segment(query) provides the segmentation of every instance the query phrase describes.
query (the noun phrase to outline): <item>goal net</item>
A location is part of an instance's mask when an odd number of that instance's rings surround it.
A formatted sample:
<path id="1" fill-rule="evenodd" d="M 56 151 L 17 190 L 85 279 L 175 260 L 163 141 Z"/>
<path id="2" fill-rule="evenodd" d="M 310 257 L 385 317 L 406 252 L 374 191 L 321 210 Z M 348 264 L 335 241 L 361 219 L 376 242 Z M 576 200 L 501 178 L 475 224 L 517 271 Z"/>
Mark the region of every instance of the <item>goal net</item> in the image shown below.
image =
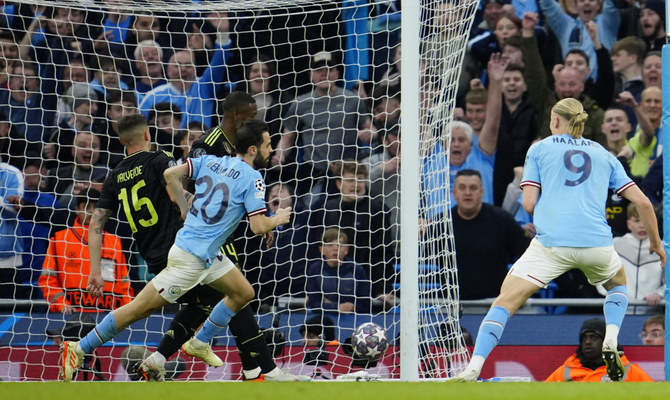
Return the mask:
<path id="1" fill-rule="evenodd" d="M 233 235 L 241 269 L 257 293 L 252 305 L 279 367 L 319 379 L 334 379 L 363 371 L 374 377 L 400 379 L 402 368 L 417 368 L 420 378 L 445 378 L 454 374 L 469 359 L 459 322 L 458 286 L 450 215 L 448 162 L 449 134 L 465 46 L 478 2 L 474 0 L 427 0 L 402 2 L 402 8 L 417 11 L 417 21 L 403 20 L 400 0 L 103 0 L 24 0 L 0 4 L 0 210 L 0 380 L 56 380 L 58 375 L 58 341 L 83 335 L 109 311 L 131 300 L 153 276 L 132 238 L 138 224 L 121 207 L 106 224 L 102 253 L 106 296 L 96 301 L 85 290 L 89 268 L 85 208 L 108 174 L 125 156 L 115 125 L 123 115 L 140 112 L 148 119 L 153 143 L 183 163 L 193 142 L 220 123 L 228 111 L 224 101 L 232 91 L 245 91 L 255 98 L 258 118 L 268 122 L 274 153 L 264 173 L 269 214 L 286 205 L 294 208 L 290 223 L 273 231 L 272 243 L 252 234 L 244 220 Z M 172 305 L 137 323 L 96 351 L 76 379 L 128 380 L 132 363 L 155 349 L 180 305 Z M 216 370 L 178 351 L 168 365 L 168 378 L 191 380 L 241 380 L 241 366 L 232 336 L 227 332 L 212 344 L 225 366 Z M 349 344 L 356 327 L 372 321 L 382 328 L 390 346 L 376 362 L 368 363 Z M 418 259 L 400 256 L 401 215 L 410 215 L 418 233 Z M 418 349 L 419 360 L 403 357 L 400 340 L 401 307 L 414 307 L 419 329 L 403 339 L 402 347 Z M 419 181 L 418 209 L 400 208 L 400 178 Z M 418 304 L 404 304 L 399 282 L 403 271 L 417 272 Z M 418 24 L 418 45 L 401 50 L 401 25 Z M 418 95 L 402 105 L 403 112 L 418 109 L 419 123 L 401 122 L 401 87 Z M 401 56 L 419 58 L 419 72 L 402 70 Z M 118 199 L 128 207 L 144 207 L 137 193 Z M 402 151 L 402 166 L 418 165 L 419 176 L 400 169 L 401 148 L 417 147 L 417 152 Z M 419 89 L 403 86 L 408 73 L 419 75 Z M 371 339 L 359 352 L 374 352 L 381 348 Z"/>

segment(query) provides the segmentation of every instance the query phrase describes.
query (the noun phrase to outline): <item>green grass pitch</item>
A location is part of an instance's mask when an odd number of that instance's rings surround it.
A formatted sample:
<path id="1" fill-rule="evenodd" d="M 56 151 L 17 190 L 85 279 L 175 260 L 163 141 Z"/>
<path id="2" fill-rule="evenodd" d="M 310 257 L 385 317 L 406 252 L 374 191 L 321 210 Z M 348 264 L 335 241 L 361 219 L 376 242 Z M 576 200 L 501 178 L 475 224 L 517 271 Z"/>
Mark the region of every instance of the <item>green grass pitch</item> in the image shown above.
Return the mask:
<path id="1" fill-rule="evenodd" d="M 266 399 L 315 400 L 335 399 L 342 400 L 358 400 L 377 399 L 386 400 L 417 399 L 443 399 L 448 400 L 499 399 L 522 400 L 530 399 L 547 400 L 591 400 L 600 399 L 655 400 L 666 399 L 670 393 L 670 384 L 662 382 L 648 383 L 546 383 L 539 382 L 527 383 L 455 383 L 433 382 L 410 383 L 398 382 L 286 382 L 282 383 L 182 382 L 151 383 L 133 382 L 75 382 L 71 383 L 49 382 L 15 382 L 11 383 L 0 383 L 0 398 L 10 400 L 22 399 L 37 400 L 130 400 L 138 399 L 185 400 L 197 399 L 212 400 L 226 399 L 237 400 L 262 400 Z"/>

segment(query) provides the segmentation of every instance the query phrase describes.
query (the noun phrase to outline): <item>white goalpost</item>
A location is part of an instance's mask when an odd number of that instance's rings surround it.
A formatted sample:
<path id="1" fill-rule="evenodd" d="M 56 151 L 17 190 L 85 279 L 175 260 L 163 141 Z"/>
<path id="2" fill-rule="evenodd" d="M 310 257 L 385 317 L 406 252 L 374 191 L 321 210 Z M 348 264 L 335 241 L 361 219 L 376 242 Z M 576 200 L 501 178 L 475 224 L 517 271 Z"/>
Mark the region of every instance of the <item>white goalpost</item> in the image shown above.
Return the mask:
<path id="1" fill-rule="evenodd" d="M 287 206 L 293 207 L 292 222 L 274 231 L 272 244 L 251 234 L 244 220 L 233 235 L 241 269 L 257 293 L 252 305 L 279 367 L 318 379 L 336 379 L 358 373 L 373 379 L 425 380 L 445 379 L 458 373 L 469 358 L 459 320 L 459 295 L 452 230 L 448 164 L 437 153 L 449 155 L 450 133 L 464 52 L 479 0 L 22 0 L 3 5 L 0 26 L 0 238 L 0 381 L 57 380 L 60 339 L 81 333 L 139 291 L 153 277 L 131 236 L 145 220 L 128 220 L 129 213 L 119 210 L 105 227 L 107 239 L 117 247 L 105 249 L 107 298 L 96 304 L 86 293 L 88 248 L 76 202 L 90 189 L 97 189 L 124 156 L 115 123 L 125 114 L 144 113 L 156 146 L 184 161 L 194 140 L 219 125 L 227 109 L 225 98 L 235 90 L 253 95 L 258 109 L 257 118 L 267 121 L 275 153 L 265 171 L 268 212 Z M 180 306 L 173 304 L 131 327 L 97 351 L 77 380 L 129 380 L 131 364 L 155 349 Z M 170 360 L 168 378 L 182 380 L 240 380 L 241 366 L 233 338 L 229 333 L 216 339 L 212 347 L 224 361 L 224 368 L 214 369 L 179 352 Z M 349 341 L 357 327 L 372 321 L 383 329 L 390 346 L 378 360 L 366 363 L 353 353 Z M 121 199 L 129 207 L 146 208 L 146 199 L 133 193 Z M 334 242 L 338 251 L 330 256 L 326 246 Z M 73 240 L 81 252 L 65 251 Z"/>

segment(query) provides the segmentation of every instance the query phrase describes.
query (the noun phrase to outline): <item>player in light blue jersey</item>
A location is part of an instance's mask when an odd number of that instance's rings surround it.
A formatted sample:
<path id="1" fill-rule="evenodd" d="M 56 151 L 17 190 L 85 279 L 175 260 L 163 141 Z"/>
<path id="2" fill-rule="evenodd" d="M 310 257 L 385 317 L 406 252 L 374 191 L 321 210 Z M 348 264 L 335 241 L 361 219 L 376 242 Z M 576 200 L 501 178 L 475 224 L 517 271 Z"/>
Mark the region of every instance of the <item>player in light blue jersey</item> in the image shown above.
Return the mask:
<path id="1" fill-rule="evenodd" d="M 272 149 L 267 125 L 263 121 L 249 120 L 238 127 L 235 143 L 237 157 L 202 157 L 168 169 L 164 173 L 170 198 L 179 206 L 185 222 L 168 254 L 167 267 L 152 279 L 132 302 L 110 313 L 81 342 L 63 342 L 60 376 L 62 380 L 70 381 L 76 369 L 80 367 L 86 354 L 110 340 L 132 323 L 146 317 L 169 302 L 174 304 L 181 295 L 200 283 L 209 285 L 227 295 L 216 305 L 205 324 L 192 340 L 183 346 L 185 351 L 210 363 L 216 358 L 209 345 L 209 340 L 222 329 L 226 327 L 230 318 L 253 298 L 254 290 L 244 276 L 225 255 L 220 252 L 220 248 L 229 234 L 233 231 L 245 213 L 249 216 L 250 228 L 255 234 L 264 234 L 278 226 L 289 222 L 291 208 L 279 209 L 272 218 L 265 215 L 265 186 L 258 169 L 266 166 Z M 180 181 L 187 176 L 196 181 L 196 192 L 189 207 Z M 89 287 L 89 291 L 95 295 L 100 291 L 97 287 Z"/>
<path id="2" fill-rule="evenodd" d="M 455 377 L 455 381 L 474 381 L 479 377 L 486 358 L 497 344 L 510 317 L 541 287 L 545 287 L 555 278 L 574 267 L 582 270 L 592 285 L 602 284 L 608 292 L 604 304 L 604 313 L 607 326 L 603 343 L 603 355 L 609 378 L 615 381 L 624 379 L 624 369 L 618 350 L 618 334 L 628 304 L 625 274 L 622 261 L 613 249 L 611 230 L 606 222 L 605 205 L 609 188 L 635 204 L 650 239 L 650 251 L 658 254 L 664 267 L 666 255 L 660 238 L 656 219 L 651 202 L 625 173 L 620 163 L 600 145 L 582 137 L 587 115 L 578 99 L 566 98 L 556 103 L 552 109 L 550 124 L 552 135 L 531 147 L 527 154 L 522 183 L 524 209 L 534 216 L 537 234 L 526 251 L 512 267 L 502 285 L 501 291 L 480 326 L 472 358 L 465 370 Z"/>

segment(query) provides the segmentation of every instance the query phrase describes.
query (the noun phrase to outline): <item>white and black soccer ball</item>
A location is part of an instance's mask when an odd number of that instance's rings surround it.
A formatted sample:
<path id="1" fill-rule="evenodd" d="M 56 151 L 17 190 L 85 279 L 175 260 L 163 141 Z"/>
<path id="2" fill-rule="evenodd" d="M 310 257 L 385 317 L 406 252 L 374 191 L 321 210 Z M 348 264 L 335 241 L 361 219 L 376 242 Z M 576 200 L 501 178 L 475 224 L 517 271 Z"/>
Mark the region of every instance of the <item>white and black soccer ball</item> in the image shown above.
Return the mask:
<path id="1" fill-rule="evenodd" d="M 351 342 L 354 354 L 359 357 L 372 361 L 378 360 L 388 348 L 388 341 L 385 330 L 378 325 L 372 322 L 361 324 L 352 335 Z"/>

